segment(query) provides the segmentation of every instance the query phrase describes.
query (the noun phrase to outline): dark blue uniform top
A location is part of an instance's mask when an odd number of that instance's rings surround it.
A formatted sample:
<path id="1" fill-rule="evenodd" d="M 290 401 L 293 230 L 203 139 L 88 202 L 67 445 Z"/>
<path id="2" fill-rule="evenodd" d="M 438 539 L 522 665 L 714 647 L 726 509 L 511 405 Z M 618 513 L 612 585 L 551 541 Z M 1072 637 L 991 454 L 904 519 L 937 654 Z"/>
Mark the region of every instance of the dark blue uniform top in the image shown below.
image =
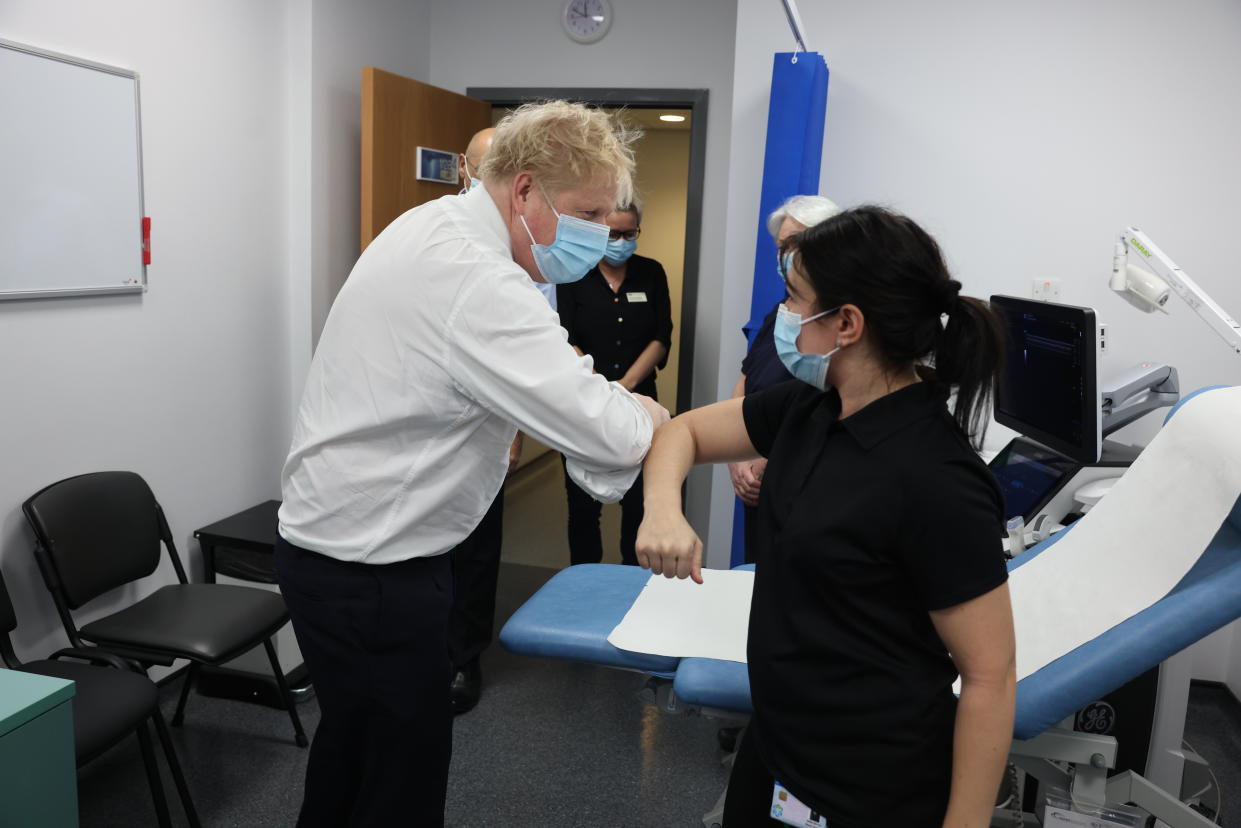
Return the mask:
<path id="1" fill-rule="evenodd" d="M 793 379 L 776 352 L 773 335 L 775 319 L 779 303 L 765 317 L 748 352 L 742 362 L 741 373 L 745 376 L 744 391 L 747 395 L 786 381 Z"/>
<path id="2" fill-rule="evenodd" d="M 939 825 L 945 812 L 950 782 L 956 700 L 950 688 L 958 675 L 928 613 L 968 601 L 1006 582 L 1007 573 L 1001 550 L 1002 497 L 997 484 L 947 410 L 943 388 L 923 381 L 887 395 L 841 421 L 839 395 L 795 380 L 744 398 L 744 420 L 751 442 L 769 460 L 758 508 L 760 545 L 749 627 L 748 658 L 754 713 L 750 730 L 767 769 L 797 797 L 825 816 L 830 826 Z"/>

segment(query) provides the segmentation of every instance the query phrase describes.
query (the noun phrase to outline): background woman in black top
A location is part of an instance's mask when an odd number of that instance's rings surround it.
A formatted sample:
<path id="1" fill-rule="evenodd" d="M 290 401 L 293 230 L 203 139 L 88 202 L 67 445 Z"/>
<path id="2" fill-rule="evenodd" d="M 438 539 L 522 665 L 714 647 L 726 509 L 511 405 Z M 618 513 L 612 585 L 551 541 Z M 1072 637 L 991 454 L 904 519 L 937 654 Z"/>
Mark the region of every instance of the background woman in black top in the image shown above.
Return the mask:
<path id="1" fill-rule="evenodd" d="M 635 254 L 642 216 L 642 206 L 637 200 L 609 215 L 606 222 L 611 230 L 606 255 L 581 281 L 557 287 L 557 304 L 562 326 L 568 331 L 568 341 L 581 354 L 593 357 L 595 371 L 633 391 L 656 399 L 656 369 L 665 366 L 670 347 L 672 330 L 671 307 L 666 273 L 658 261 Z M 599 523 L 601 505 L 564 475 L 568 502 L 568 534 L 571 564 L 600 562 L 603 554 Z M 641 475 L 622 500 L 620 551 L 624 564 L 635 564 L 634 543 L 644 513 Z"/>
<path id="2" fill-rule="evenodd" d="M 979 432 L 1001 351 L 998 325 L 985 303 L 960 295 L 935 242 L 911 220 L 879 208 L 861 207 L 828 219 L 785 244 L 781 268 L 790 294 L 776 324 L 775 339 L 782 360 L 798 380 L 681 415 L 659 431 L 645 464 L 648 511 L 638 542 L 638 560 L 656 573 L 701 581 L 701 543 L 680 512 L 680 486 L 691 464 L 768 456 L 759 504 L 760 548 L 749 626 L 748 659 L 754 715 L 738 750 L 726 800 L 724 826 L 769 825 L 775 781 L 837 828 L 988 825 L 1012 735 L 1016 681 L 1011 611 L 1000 547 L 1002 503 L 998 487 L 966 438 Z M 951 690 L 959 671 L 962 683 L 959 703 Z M 947 411 L 948 390 L 957 392 L 954 412 Z"/>

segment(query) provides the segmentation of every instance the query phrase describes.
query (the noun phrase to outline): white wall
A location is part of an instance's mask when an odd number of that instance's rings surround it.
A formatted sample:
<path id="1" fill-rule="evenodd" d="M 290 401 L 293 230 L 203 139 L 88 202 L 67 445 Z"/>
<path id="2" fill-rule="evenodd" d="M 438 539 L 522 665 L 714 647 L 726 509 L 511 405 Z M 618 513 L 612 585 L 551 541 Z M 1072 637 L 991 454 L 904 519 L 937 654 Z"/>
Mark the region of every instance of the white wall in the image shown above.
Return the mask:
<path id="1" fill-rule="evenodd" d="M 1234 316 L 1241 314 L 1241 287 L 1231 243 L 1241 176 L 1235 149 L 1241 130 L 1241 90 L 1230 80 L 1241 76 L 1241 7 L 1229 0 L 1202 0 L 1188 9 L 1151 0 L 1079 3 L 1068 0 L 1020 5 L 961 0 L 945 5 L 903 0 L 879 0 L 866 4 L 800 4 L 811 47 L 825 54 L 830 72 L 822 192 L 844 205 L 878 201 L 910 214 L 938 238 L 968 294 L 1027 294 L 1034 277 L 1063 279 L 1063 302 L 1094 306 L 1112 331 L 1105 375 L 1145 358 L 1176 365 L 1185 391 L 1208 384 L 1241 382 L 1241 364 L 1188 308 L 1173 298 L 1170 316 L 1144 316 L 1110 293 L 1107 284 L 1113 240 L 1125 225 L 1136 224 Z M 730 329 L 745 316 L 759 184 L 750 158 L 761 157 L 771 52 L 789 48 L 789 31 L 770 0 L 738 0 L 723 329 Z M 1231 645 L 1234 691 L 1241 691 L 1241 635 L 1221 634 L 1197 658 L 1225 665 Z M 712 513 L 713 534 L 731 518 L 726 476 L 717 474 Z M 1117 436 L 1144 443 L 1163 418 L 1150 415 Z M 721 384 L 742 348 L 726 338 L 721 349 Z"/>
<path id="2" fill-rule="evenodd" d="M 1142 315 L 1109 292 L 1107 282 L 1114 238 L 1127 223 L 1139 226 L 1225 307 L 1241 314 L 1241 290 L 1230 242 L 1241 178 L 1235 147 L 1241 124 L 1241 92 L 1223 79 L 1241 76 L 1241 7 L 1229 0 L 1195 2 L 1192 13 L 1153 0 L 1017 5 L 958 0 L 949 7 L 890 1 L 815 10 L 809 29 L 832 68 L 823 188 L 844 203 L 879 200 L 912 214 L 941 241 L 968 292 L 1028 294 L 1032 278 L 1062 278 L 1064 302 L 1094 306 L 1111 328 L 1111 350 L 1104 373 L 1153 357 L 1178 367 L 1184 389 L 1241 380 L 1241 364 L 1193 313 L 1174 299 L 1170 317 Z M 1152 434 L 1162 417 L 1151 416 L 1134 437 Z"/>
<path id="3" fill-rule="evenodd" d="M 589 46 L 578 45 L 563 35 L 558 16 L 563 3 L 494 0 L 463 4 L 452 0 L 431 0 L 431 83 L 463 94 L 468 87 L 701 88 L 709 89 L 706 172 L 695 341 L 693 399 L 696 406 L 718 399 L 717 375 L 721 338 L 733 337 L 740 342 L 739 321 L 721 326 L 721 275 L 724 263 L 721 233 L 731 186 L 727 169 L 735 28 L 734 0 L 630 0 L 615 4 L 616 18 L 604 40 Z M 708 490 L 704 478 L 694 478 L 686 507 L 693 525 L 705 532 Z"/>
<path id="4" fill-rule="evenodd" d="M 360 88 L 362 67 L 371 66 L 425 82 L 429 74 L 429 10 L 426 0 L 313 0 L 312 42 L 313 53 L 311 105 L 311 134 L 313 229 L 311 233 L 314 341 L 335 297 L 359 255 L 360 217 Z"/>
<path id="5" fill-rule="evenodd" d="M 64 635 L 33 564 L 32 539 L 18 508 L 32 492 L 60 478 L 97 469 L 130 469 L 143 474 L 163 504 L 184 557 L 194 528 L 278 494 L 278 469 L 287 444 L 283 298 L 285 204 L 283 188 L 284 7 L 230 0 L 209 4 L 171 4 L 126 0 L 116 2 L 12 0 L 0 6 L 0 37 L 136 71 L 140 74 L 146 210 L 153 220 L 150 290 L 146 295 L 0 303 L 0 387 L 5 401 L 0 410 L 0 560 L 22 624 L 16 640 L 20 656 L 43 655 L 64 644 Z M 124 604 L 130 596 L 106 596 L 91 613 Z M 161 578 L 174 577 L 165 559 Z"/>
<path id="6" fill-rule="evenodd" d="M 362 67 L 371 66 L 426 82 L 429 71 L 429 9 L 426 0 L 289 0 L 288 118 L 290 138 L 286 163 L 288 181 L 290 274 L 288 304 L 291 358 L 288 389 L 291 418 L 300 397 L 312 353 L 332 303 L 359 254 L 360 218 L 360 88 Z"/>
<path id="7" fill-rule="evenodd" d="M 360 72 L 368 64 L 425 80 L 429 61 L 426 2 L 399 0 L 288 0 L 282 3 L 167 4 L 138 0 L 101 4 L 79 0 L 54 4 L 20 0 L 0 5 L 0 37 L 134 70 L 141 76 L 145 198 L 153 223 L 153 263 L 149 271 L 150 291 L 144 296 L 0 303 L 0 383 L 7 403 L 0 410 L 0 560 L 21 620 L 18 654 L 42 654 L 64 644 L 58 621 L 32 564 L 32 540 L 18 509 L 23 499 L 48 482 L 89 470 L 127 468 L 144 474 L 164 506 L 183 556 L 198 564 L 193 529 L 279 494 L 279 476 L 311 350 L 332 299 L 356 258 L 358 245 Z M 136 594 L 128 589 L 87 609 L 86 618 L 127 602 Z M 167 563 L 143 592 L 174 577 Z"/>

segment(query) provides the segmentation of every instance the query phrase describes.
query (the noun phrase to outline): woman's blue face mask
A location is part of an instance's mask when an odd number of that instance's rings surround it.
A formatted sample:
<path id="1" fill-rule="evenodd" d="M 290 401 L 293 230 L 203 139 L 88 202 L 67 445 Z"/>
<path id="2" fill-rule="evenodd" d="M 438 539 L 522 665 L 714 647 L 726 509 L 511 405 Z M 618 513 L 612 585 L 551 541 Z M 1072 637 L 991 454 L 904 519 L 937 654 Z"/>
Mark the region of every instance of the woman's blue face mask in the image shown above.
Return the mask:
<path id="1" fill-rule="evenodd" d="M 779 358 L 793 376 L 821 390 L 827 390 L 826 376 L 832 354 L 839 350 L 840 346 L 825 354 L 808 354 L 800 352 L 796 346 L 802 326 L 838 311 L 839 306 L 805 318 L 789 310 L 784 303 L 778 307 L 773 333 L 774 341 Z M 793 251 L 789 251 L 778 260 L 781 275 L 787 285 L 789 271 L 792 266 Z"/>
<path id="2" fill-rule="evenodd" d="M 604 259 L 611 265 L 618 266 L 625 263 L 636 251 L 637 243 L 636 239 L 622 239 L 609 239 L 607 243 Z"/>
<path id="3" fill-rule="evenodd" d="M 788 309 L 783 304 L 778 308 L 773 334 L 777 353 L 782 362 L 793 376 L 821 390 L 827 390 L 826 375 L 832 354 L 841 349 L 839 346 L 825 354 L 808 354 L 800 352 L 797 347 L 797 342 L 802 326 L 839 310 L 836 308 L 804 318 Z"/>
<path id="4" fill-rule="evenodd" d="M 544 198 L 558 219 L 555 239 L 552 245 L 541 245 L 536 242 L 523 214 L 520 218 L 531 240 L 531 248 L 536 265 L 544 278 L 552 284 L 564 284 L 578 281 L 597 265 L 606 253 L 610 229 L 607 225 L 589 221 L 557 212 L 540 185 Z"/>

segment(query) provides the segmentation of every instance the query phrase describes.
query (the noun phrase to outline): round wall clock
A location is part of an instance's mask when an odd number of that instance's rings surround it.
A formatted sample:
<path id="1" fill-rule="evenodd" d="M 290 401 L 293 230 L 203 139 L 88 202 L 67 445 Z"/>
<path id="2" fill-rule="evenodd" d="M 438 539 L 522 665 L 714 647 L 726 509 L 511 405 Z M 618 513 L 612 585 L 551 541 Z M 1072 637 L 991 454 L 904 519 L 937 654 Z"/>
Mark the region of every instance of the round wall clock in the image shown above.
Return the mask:
<path id="1" fill-rule="evenodd" d="M 606 35 L 612 22 L 613 12 L 610 0 L 566 0 L 562 10 L 561 22 L 565 32 L 571 39 L 579 43 L 586 44 L 597 42 Z"/>

